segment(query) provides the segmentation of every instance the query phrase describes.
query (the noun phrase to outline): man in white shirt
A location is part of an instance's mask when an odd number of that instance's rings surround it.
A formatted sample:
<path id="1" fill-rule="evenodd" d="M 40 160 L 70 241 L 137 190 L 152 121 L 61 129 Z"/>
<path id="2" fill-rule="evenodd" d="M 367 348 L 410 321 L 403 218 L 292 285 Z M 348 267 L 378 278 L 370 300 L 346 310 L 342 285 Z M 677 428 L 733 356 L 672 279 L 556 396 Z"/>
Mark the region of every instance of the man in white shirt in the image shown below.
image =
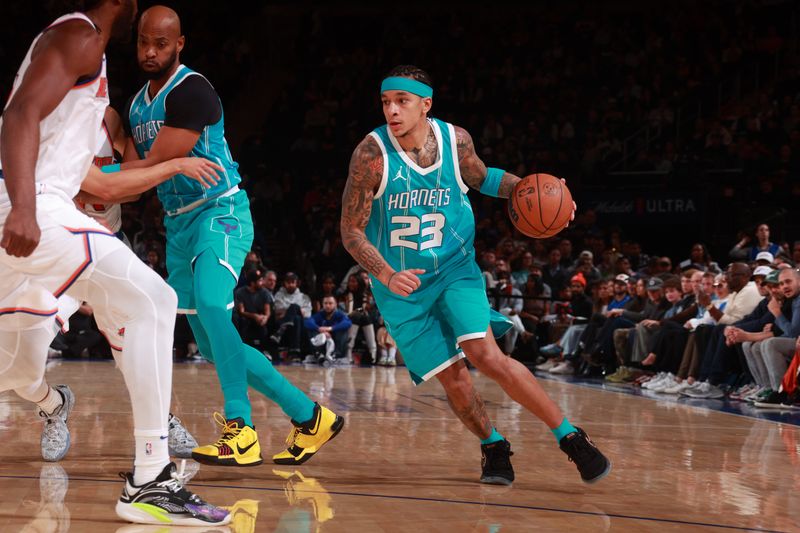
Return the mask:
<path id="1" fill-rule="evenodd" d="M 272 340 L 278 344 L 284 343 L 289 349 L 290 356 L 299 358 L 301 350 L 303 337 L 304 319 L 311 316 L 312 306 L 310 298 L 299 290 L 299 279 L 296 273 L 288 272 L 284 277 L 283 287 L 275 295 L 274 309 L 277 322 L 279 326 L 277 332 L 272 336 Z"/>

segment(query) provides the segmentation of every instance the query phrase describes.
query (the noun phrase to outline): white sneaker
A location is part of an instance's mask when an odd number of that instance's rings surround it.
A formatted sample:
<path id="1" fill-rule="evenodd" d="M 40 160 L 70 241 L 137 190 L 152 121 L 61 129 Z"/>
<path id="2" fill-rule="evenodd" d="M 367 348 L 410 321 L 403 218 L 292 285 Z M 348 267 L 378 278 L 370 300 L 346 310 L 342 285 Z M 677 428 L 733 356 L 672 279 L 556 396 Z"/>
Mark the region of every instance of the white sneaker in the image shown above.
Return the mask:
<path id="1" fill-rule="evenodd" d="M 650 380 L 642 384 L 641 388 L 648 389 L 652 389 L 656 385 L 662 382 L 668 375 L 667 373 L 663 372 L 659 372 Z"/>
<path id="2" fill-rule="evenodd" d="M 571 362 L 567 361 L 563 361 L 550 369 L 549 372 L 553 374 L 558 374 L 569 375 L 574 374 L 575 370 Z"/>
<path id="3" fill-rule="evenodd" d="M 192 449 L 198 447 L 198 443 L 188 430 L 182 424 L 181 420 L 177 417 L 170 413 L 168 421 L 168 448 L 170 456 L 181 458 L 192 458 Z"/>
<path id="4" fill-rule="evenodd" d="M 538 370 L 543 371 L 548 371 L 552 368 L 556 366 L 559 362 L 554 359 L 548 359 L 547 361 L 535 367 L 537 371 Z"/>
<path id="5" fill-rule="evenodd" d="M 675 378 L 672 374 L 668 374 L 667 378 L 666 378 L 650 388 L 651 391 L 656 392 L 663 393 L 667 389 L 673 387 L 678 384 L 677 380 Z"/>
<path id="6" fill-rule="evenodd" d="M 696 388 L 685 390 L 686 395 L 694 398 L 715 399 L 724 397 L 724 392 L 719 388 L 707 382 L 703 382 Z"/>
<path id="7" fill-rule="evenodd" d="M 693 391 L 698 389 L 702 383 L 703 382 L 695 381 L 694 383 L 690 385 L 679 393 L 683 396 L 689 396 L 689 392 Z M 683 381 L 688 383 L 688 381 Z"/>
<path id="8" fill-rule="evenodd" d="M 685 390 L 692 386 L 688 383 L 687 379 L 677 383 L 677 378 L 675 381 L 675 385 L 671 387 L 665 389 L 661 392 L 668 394 L 681 394 Z"/>
<path id="9" fill-rule="evenodd" d="M 40 441 L 42 458 L 46 461 L 55 462 L 63 458 L 67 453 L 70 447 L 70 433 L 67 424 L 70 413 L 74 406 L 75 397 L 68 385 L 57 385 L 52 387 L 63 396 L 63 404 L 52 413 L 48 414 L 39 409 L 39 416 L 45 419 L 45 422 Z"/>

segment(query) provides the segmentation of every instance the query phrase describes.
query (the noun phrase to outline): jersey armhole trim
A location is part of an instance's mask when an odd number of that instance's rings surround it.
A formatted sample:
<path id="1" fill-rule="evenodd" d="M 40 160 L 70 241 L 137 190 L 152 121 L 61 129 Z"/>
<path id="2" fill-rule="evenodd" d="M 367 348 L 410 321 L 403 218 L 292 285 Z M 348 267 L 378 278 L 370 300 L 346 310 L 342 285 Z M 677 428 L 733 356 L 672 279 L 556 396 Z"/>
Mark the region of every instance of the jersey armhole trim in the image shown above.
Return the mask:
<path id="1" fill-rule="evenodd" d="M 370 134 L 377 143 L 382 152 L 383 162 L 383 172 L 379 188 L 374 197 L 374 201 L 380 198 L 384 192 L 388 181 L 388 154 L 385 146 L 379 135 L 375 132 L 370 132 Z"/>
<path id="2" fill-rule="evenodd" d="M 447 127 L 450 135 L 451 143 L 451 150 L 452 154 L 456 181 L 462 193 L 467 195 L 469 188 L 462 179 L 458 157 L 456 136 L 453 125 L 447 122 Z"/>

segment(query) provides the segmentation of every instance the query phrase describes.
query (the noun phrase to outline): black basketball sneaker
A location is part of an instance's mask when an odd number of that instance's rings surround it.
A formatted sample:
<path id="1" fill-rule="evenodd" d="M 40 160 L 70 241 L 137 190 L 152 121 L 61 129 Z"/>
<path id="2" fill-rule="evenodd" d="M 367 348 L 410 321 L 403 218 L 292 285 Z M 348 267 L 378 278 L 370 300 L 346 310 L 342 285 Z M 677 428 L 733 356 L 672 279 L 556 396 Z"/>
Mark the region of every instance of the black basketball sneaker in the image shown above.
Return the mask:
<path id="1" fill-rule="evenodd" d="M 579 471 L 584 482 L 591 483 L 598 481 L 610 473 L 613 464 L 604 456 L 581 428 L 576 428 L 578 432 L 573 432 L 563 437 L 559 443 L 561 450 L 568 455 L 570 461 L 574 463 Z"/>
<path id="2" fill-rule="evenodd" d="M 510 442 L 506 440 L 481 445 L 482 461 L 482 474 L 480 480 L 481 483 L 501 485 L 511 485 L 515 478 L 513 468 L 510 459 L 512 453 Z"/>
<path id="3" fill-rule="evenodd" d="M 228 511 L 205 502 L 184 487 L 176 472 L 175 463 L 168 463 L 156 479 L 141 486 L 135 486 L 132 473 L 119 473 L 125 481 L 125 486 L 116 506 L 116 512 L 119 517 L 130 522 L 143 524 L 193 526 L 223 525 L 230 522 L 231 517 Z"/>

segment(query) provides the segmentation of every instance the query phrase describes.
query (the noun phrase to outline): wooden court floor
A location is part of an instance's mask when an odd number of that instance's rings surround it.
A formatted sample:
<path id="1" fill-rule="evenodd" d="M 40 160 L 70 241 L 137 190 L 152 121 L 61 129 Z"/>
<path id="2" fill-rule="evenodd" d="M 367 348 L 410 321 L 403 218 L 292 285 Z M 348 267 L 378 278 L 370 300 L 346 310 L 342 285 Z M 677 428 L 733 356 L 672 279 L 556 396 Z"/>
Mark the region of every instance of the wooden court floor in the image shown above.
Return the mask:
<path id="1" fill-rule="evenodd" d="M 210 528 L 218 532 L 476 532 L 487 533 L 529 531 L 800 531 L 800 427 L 549 381 L 542 383 L 575 423 L 584 427 L 615 464 L 611 475 L 596 485 L 584 485 L 545 427 L 505 397 L 498 386 L 476 373 L 474 377 L 498 429 L 512 442 L 517 480 L 512 488 L 479 485 L 480 457 L 478 442 L 453 418 L 437 382 L 413 388 L 404 368 L 331 368 L 284 366 L 280 370 L 313 397 L 347 417 L 343 432 L 307 464 L 295 469 L 265 463 L 255 468 L 235 469 L 203 466 L 189 484 L 195 492 L 217 505 L 236 505 L 235 523 L 228 528 Z M 78 398 L 71 422 L 73 449 L 58 466 L 39 459 L 40 422 L 33 409 L 11 393 L 0 394 L 0 532 L 167 532 L 187 529 L 132 526 L 118 521 L 112 510 L 122 488 L 117 473 L 132 468 L 132 433 L 129 401 L 120 373 L 108 362 L 54 362 L 48 372 L 51 383 L 70 383 Z M 175 367 L 173 408 L 200 441 L 212 441 L 218 434 L 211 415 L 222 404 L 214 371 L 209 364 L 180 364 Z M 288 420 L 277 407 L 251 391 L 256 423 L 265 457 L 280 449 L 289 430 Z"/>

